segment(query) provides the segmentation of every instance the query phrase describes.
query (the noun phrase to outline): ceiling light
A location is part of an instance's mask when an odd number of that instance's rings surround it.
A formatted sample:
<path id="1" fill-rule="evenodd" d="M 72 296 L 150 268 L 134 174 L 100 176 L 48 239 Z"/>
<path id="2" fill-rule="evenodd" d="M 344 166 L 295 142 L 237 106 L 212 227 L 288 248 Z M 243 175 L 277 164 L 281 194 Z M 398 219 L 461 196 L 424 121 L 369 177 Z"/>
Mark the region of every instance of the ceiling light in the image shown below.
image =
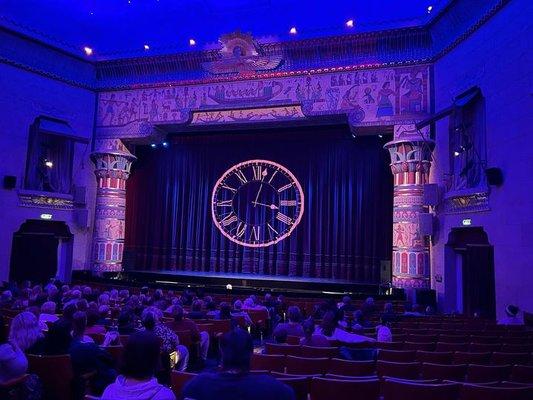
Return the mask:
<path id="1" fill-rule="evenodd" d="M 428 14 L 432 12 L 433 6 L 431 5 L 430 4 L 427 8 L 427 12 Z"/>
<path id="2" fill-rule="evenodd" d="M 162 141 L 162 146 L 166 148 L 169 146 L 169 143 L 165 141 L 163 143 Z"/>
<path id="3" fill-rule="evenodd" d="M 93 49 L 87 46 L 86 45 L 83 49 L 84 51 L 87 56 L 91 56 L 93 53 Z"/>
<path id="4" fill-rule="evenodd" d="M 158 146 L 154 143 L 152 143 L 150 144 L 151 148 L 155 148 Z"/>
<path id="5" fill-rule="evenodd" d="M 347 26 L 345 27 L 352 28 L 354 27 L 354 23 L 353 19 L 349 19 L 351 20 L 346 21 L 345 25 Z"/>
<path id="6" fill-rule="evenodd" d="M 378 135 L 379 138 L 383 138 L 383 135 L 381 134 Z"/>
<path id="7" fill-rule="evenodd" d="M 460 152 L 456 150 L 455 152 L 454 150 L 454 156 L 457 157 L 461 154 Z"/>
<path id="8" fill-rule="evenodd" d="M 292 27 L 289 32 L 290 34 L 295 35 L 297 34 L 297 30 L 296 27 Z"/>
<path id="9" fill-rule="evenodd" d="M 189 44 L 190 46 L 194 46 L 196 45 L 196 41 L 193 39 L 189 39 Z"/>
<path id="10" fill-rule="evenodd" d="M 148 44 L 144 44 L 143 48 L 144 46 L 144 50 L 149 50 L 150 48 Z"/>
<path id="11" fill-rule="evenodd" d="M 45 162 L 45 166 L 49 168 L 52 168 L 54 164 L 53 163 L 52 161 L 46 160 Z"/>

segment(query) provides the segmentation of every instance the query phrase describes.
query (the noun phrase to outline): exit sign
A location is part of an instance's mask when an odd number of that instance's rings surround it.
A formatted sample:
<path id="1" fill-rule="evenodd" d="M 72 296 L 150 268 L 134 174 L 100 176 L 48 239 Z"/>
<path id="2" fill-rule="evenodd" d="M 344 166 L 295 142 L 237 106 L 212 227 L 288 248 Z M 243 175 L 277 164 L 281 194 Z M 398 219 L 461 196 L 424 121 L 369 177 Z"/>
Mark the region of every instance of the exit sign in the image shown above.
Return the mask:
<path id="1" fill-rule="evenodd" d="M 470 226 L 472 224 L 472 220 L 469 218 L 465 219 L 462 220 L 462 225 L 465 226 Z"/>

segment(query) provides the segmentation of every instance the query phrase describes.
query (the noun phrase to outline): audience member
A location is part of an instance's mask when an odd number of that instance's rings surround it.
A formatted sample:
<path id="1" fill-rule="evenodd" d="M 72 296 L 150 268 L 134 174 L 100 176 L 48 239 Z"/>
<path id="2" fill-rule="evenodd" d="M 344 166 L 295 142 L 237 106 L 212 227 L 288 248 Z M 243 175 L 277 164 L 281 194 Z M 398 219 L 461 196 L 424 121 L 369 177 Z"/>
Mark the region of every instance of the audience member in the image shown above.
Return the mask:
<path id="1" fill-rule="evenodd" d="M 0 385 L 6 382 L 20 377 L 26 373 L 28 366 L 28 361 L 23 351 L 14 341 L 8 339 L 5 328 L 3 329 L 5 323 L 4 318 L 0 315 L 0 334 Z"/>
<path id="2" fill-rule="evenodd" d="M 217 373 L 204 373 L 200 374 L 188 382 L 183 391 L 183 397 L 198 400 L 236 400 L 291 400 L 295 399 L 293 390 L 269 375 L 249 374 L 251 357 L 253 350 L 253 344 L 251 336 L 243 330 L 235 329 L 223 335 L 220 340 L 220 347 L 222 363 L 222 370 Z"/>
<path id="3" fill-rule="evenodd" d="M 374 342 L 375 339 L 360 335 L 348 332 L 338 327 L 338 321 L 334 313 L 329 310 L 324 316 L 321 326 L 316 329 L 315 333 L 323 334 L 326 338 L 340 341 L 346 343 Z"/>
<path id="4" fill-rule="evenodd" d="M 301 339 L 300 343 L 303 345 L 317 347 L 327 347 L 331 346 L 330 343 L 325 335 L 321 334 L 315 332 L 315 324 L 314 319 L 311 317 L 304 321 L 302 325 L 305 336 Z"/>
<path id="5" fill-rule="evenodd" d="M 189 319 L 205 319 L 206 315 L 204 311 L 202 311 L 203 302 L 200 300 L 195 300 L 192 304 L 191 309 L 191 313 L 190 311 L 187 315 Z"/>
<path id="6" fill-rule="evenodd" d="M 39 323 L 42 330 L 47 330 L 48 328 L 47 323 L 52 323 L 58 320 L 60 318 L 56 314 L 56 303 L 53 301 L 48 301 L 43 303 L 41 307 L 41 311 L 39 317 Z"/>
<path id="7" fill-rule="evenodd" d="M 233 310 L 231 312 L 231 316 L 234 317 L 240 317 L 244 318 L 244 321 L 247 327 L 252 325 L 252 321 L 248 314 L 242 310 L 243 304 L 241 300 L 238 300 L 234 302 Z"/>
<path id="8" fill-rule="evenodd" d="M 196 324 L 193 320 L 183 318 L 184 314 L 183 308 L 177 304 L 173 308 L 171 313 L 174 319 L 171 324 L 171 328 L 175 331 L 186 331 L 190 332 L 192 340 L 200 343 L 200 356 L 204 361 L 206 360 L 209 347 L 209 333 L 204 331 L 200 332 Z"/>
<path id="9" fill-rule="evenodd" d="M 160 360 L 159 351 L 159 338 L 150 332 L 143 331 L 131 335 L 126 345 L 119 367 L 120 374 L 115 381 L 106 388 L 101 396 L 102 400 L 113 400 L 117 399 L 128 400 L 175 400 L 175 396 L 171 390 L 157 382 L 155 376 L 158 370 Z"/>
<path id="10" fill-rule="evenodd" d="M 32 313 L 27 311 L 21 313 L 14 317 L 11 323 L 9 338 L 10 342 L 24 352 L 29 353 L 35 353 L 41 346 L 43 339 L 43 335 L 40 328 L 37 317 Z"/>
<path id="11" fill-rule="evenodd" d="M 300 309 L 296 306 L 290 306 L 287 311 L 288 318 L 288 322 L 283 323 L 279 323 L 274 330 L 274 336 L 278 330 L 284 330 L 287 335 L 302 337 L 306 335 L 305 334 L 301 322 L 301 314 Z"/>

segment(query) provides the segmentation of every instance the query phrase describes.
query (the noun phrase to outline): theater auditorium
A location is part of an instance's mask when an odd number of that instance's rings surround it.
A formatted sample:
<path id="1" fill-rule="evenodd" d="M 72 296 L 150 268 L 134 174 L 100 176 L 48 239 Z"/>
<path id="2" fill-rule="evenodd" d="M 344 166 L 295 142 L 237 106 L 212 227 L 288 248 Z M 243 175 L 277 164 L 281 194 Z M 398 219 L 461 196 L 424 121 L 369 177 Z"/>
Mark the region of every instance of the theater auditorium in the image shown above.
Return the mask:
<path id="1" fill-rule="evenodd" d="M 533 400 L 533 203 L 531 193 L 533 102 L 533 2 L 527 0 L 81 0 L 1 0 L 0 5 L 0 399 L 17 400 Z"/>

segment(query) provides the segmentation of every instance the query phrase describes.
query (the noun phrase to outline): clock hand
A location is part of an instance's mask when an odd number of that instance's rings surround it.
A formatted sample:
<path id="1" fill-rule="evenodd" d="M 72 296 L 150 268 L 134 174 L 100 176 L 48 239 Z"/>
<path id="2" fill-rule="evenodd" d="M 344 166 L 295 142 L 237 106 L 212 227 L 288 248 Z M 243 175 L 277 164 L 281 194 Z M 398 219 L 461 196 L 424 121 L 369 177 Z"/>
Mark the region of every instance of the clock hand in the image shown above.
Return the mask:
<path id="1" fill-rule="evenodd" d="M 256 206 L 254 205 L 259 205 L 267 207 L 273 210 L 276 210 L 280 208 L 274 204 L 269 205 L 261 203 L 254 201 L 253 200 L 254 207 Z"/>
<path id="2" fill-rule="evenodd" d="M 258 191 L 254 202 L 252 203 L 254 203 L 254 207 L 255 207 L 260 193 L 262 188 L 262 182 Z"/>

